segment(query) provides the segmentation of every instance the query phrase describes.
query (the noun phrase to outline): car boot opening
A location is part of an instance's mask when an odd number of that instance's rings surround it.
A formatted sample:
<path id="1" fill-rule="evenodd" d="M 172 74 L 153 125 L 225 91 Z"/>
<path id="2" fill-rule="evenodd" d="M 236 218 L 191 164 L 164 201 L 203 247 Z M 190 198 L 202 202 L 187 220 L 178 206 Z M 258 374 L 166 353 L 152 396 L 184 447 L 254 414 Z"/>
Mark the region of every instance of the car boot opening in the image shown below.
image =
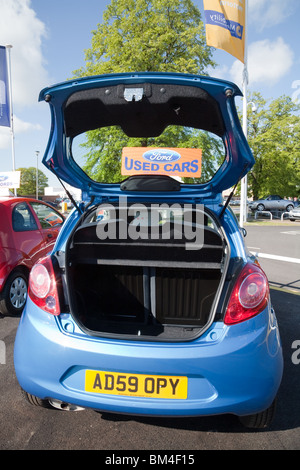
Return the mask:
<path id="1" fill-rule="evenodd" d="M 202 210 L 200 224 L 195 210 L 185 213 L 182 206 L 177 205 L 175 209 L 169 210 L 165 207 L 154 217 L 149 206 L 141 216 L 141 209 L 135 208 L 136 214 L 127 209 L 127 217 L 120 219 L 120 209 L 114 206 L 97 208 L 76 228 L 69 241 L 67 252 L 66 273 L 71 313 L 80 326 L 94 335 L 132 336 L 138 339 L 176 341 L 193 339 L 208 327 L 214 316 L 221 286 L 224 280 L 226 260 L 226 242 L 213 217 Z M 194 242 L 199 244 L 195 247 L 192 242 L 191 233 L 194 233 Z"/>

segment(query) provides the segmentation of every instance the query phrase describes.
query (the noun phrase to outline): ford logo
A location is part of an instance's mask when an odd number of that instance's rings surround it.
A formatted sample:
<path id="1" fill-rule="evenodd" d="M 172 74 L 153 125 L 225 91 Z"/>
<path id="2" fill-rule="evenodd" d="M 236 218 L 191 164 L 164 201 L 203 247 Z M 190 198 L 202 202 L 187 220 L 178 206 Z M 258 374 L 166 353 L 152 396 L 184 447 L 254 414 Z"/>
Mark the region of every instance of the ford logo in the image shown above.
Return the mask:
<path id="1" fill-rule="evenodd" d="M 5 181 L 8 179 L 8 176 L 0 175 L 0 182 Z"/>
<path id="2" fill-rule="evenodd" d="M 163 163 L 166 162 L 173 162 L 179 160 L 182 156 L 177 152 L 173 150 L 167 149 L 152 149 L 147 151 L 143 154 L 143 158 L 148 161 L 153 162 L 159 162 Z"/>

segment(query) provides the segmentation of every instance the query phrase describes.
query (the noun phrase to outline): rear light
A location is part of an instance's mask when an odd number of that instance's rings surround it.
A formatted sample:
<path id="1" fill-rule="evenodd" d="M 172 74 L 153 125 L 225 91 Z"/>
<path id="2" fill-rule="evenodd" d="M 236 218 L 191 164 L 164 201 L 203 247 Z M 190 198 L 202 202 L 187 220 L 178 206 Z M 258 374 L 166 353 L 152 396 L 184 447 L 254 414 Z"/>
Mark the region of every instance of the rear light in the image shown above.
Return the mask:
<path id="1" fill-rule="evenodd" d="M 38 307 L 54 315 L 60 315 L 60 310 L 59 301 L 54 271 L 50 255 L 49 256 L 38 261 L 38 263 L 34 265 L 30 273 L 29 282 L 29 288 L 28 292 L 31 299 Z"/>
<path id="2" fill-rule="evenodd" d="M 267 278 L 265 274 L 257 264 L 248 263 L 244 267 L 237 280 L 230 297 L 225 316 L 224 323 L 230 325 L 244 321 L 260 313 L 267 305 L 269 297 L 269 286 Z"/>

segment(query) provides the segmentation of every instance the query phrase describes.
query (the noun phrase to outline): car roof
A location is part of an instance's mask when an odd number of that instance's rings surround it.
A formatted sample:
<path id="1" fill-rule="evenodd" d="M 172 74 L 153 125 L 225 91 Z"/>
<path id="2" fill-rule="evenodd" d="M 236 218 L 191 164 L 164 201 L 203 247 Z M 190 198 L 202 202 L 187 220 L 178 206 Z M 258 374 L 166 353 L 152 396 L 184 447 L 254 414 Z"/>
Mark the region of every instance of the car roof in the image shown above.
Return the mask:
<path id="1" fill-rule="evenodd" d="M 15 203 L 28 202 L 34 202 L 44 204 L 50 207 L 50 208 L 54 208 L 45 201 L 39 200 L 37 200 L 37 199 L 24 196 L 0 196 L 0 204 L 5 205 L 7 206 Z M 58 211 L 55 209 L 54 209 L 54 210 Z"/>
<path id="2" fill-rule="evenodd" d="M 31 202 L 41 202 L 43 203 L 45 201 L 40 201 L 34 198 L 30 198 L 23 196 L 2 196 L 4 197 L 0 197 L 0 203 L 6 204 L 10 204 L 10 203 L 26 201 Z"/>

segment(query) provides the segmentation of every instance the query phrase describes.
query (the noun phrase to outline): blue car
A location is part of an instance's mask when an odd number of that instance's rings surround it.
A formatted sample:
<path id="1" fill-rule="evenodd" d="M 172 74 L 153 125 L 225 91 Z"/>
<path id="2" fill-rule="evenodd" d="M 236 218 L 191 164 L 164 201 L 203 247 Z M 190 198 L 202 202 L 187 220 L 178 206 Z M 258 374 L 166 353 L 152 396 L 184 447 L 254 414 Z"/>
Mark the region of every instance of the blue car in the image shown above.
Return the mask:
<path id="1" fill-rule="evenodd" d="M 228 204 L 223 202 L 222 192 L 234 186 L 253 166 L 254 160 L 240 125 L 234 99 L 242 94 L 233 83 L 208 77 L 182 74 L 149 72 L 105 75 L 72 80 L 41 90 L 40 100 L 49 103 L 52 121 L 50 136 L 42 163 L 62 181 L 82 190 L 82 202 L 77 202 L 61 230 L 52 252 L 35 264 L 30 273 L 28 298 L 17 332 L 14 355 L 16 375 L 26 398 L 34 405 L 66 409 L 81 407 L 107 412 L 138 415 L 178 417 L 235 414 L 246 427 L 262 428 L 269 425 L 273 417 L 283 369 L 282 351 L 276 316 L 270 300 L 268 281 L 258 262 L 249 255 L 243 240 L 244 234 Z M 207 170 L 207 161 L 215 156 L 213 177 Z M 222 148 L 222 159 L 219 152 L 211 153 L 213 148 Z M 112 165 L 109 172 L 103 170 L 105 164 Z M 105 180 L 111 173 L 113 182 Z"/>

